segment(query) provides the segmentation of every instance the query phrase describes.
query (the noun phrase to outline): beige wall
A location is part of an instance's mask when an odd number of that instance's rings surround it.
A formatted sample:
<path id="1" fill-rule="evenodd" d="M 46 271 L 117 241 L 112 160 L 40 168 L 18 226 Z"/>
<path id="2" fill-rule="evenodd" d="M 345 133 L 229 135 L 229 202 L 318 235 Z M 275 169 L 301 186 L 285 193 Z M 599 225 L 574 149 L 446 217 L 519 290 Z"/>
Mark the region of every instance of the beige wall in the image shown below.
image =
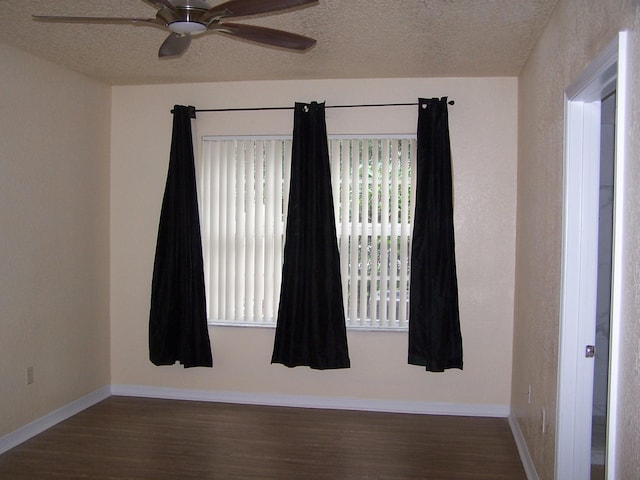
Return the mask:
<path id="1" fill-rule="evenodd" d="M 111 318 L 112 384 L 194 389 L 252 394 L 294 395 L 408 402 L 440 402 L 475 405 L 510 405 L 515 238 L 517 83 L 515 78 L 435 79 L 262 82 L 123 87 L 113 88 L 112 120 L 111 195 Z M 148 360 L 147 328 L 152 267 L 159 215 L 167 168 L 173 104 L 190 104 L 200 108 L 292 105 L 294 101 L 326 100 L 330 104 L 416 101 L 419 96 L 447 96 L 457 101 L 450 111 L 455 187 L 457 253 L 465 369 L 435 375 L 406 363 L 406 333 L 348 332 L 352 366 L 351 370 L 318 372 L 304 368 L 290 369 L 270 363 L 274 329 L 214 327 L 210 330 L 213 345 L 214 369 L 184 369 L 180 367 L 154 367 Z M 418 107 L 378 109 L 329 109 L 327 115 L 328 133 L 415 133 Z M 197 122 L 198 134 L 291 134 L 292 111 L 243 113 L 200 113 Z"/>
<path id="2" fill-rule="evenodd" d="M 551 20 L 519 77 L 518 194 L 516 276 L 512 404 L 541 479 L 553 479 L 554 469 L 558 353 L 562 234 L 564 91 L 580 73 L 615 37 L 618 31 L 631 28 L 630 48 L 631 70 L 629 77 L 631 95 L 627 117 L 629 128 L 627 142 L 628 168 L 624 187 L 625 219 L 623 309 L 624 324 L 622 390 L 619 397 L 622 417 L 619 427 L 618 479 L 637 478 L 640 467 L 638 432 L 640 428 L 638 401 L 640 397 L 640 298 L 637 293 L 640 274 L 640 233 L 637 220 L 640 201 L 640 193 L 637 188 L 640 171 L 640 84 L 640 36 L 638 1 L 602 0 L 596 1 L 560 0 Z M 542 433 L 541 407 L 547 411 L 546 434 Z M 526 396 L 528 383 L 532 385 L 532 405 L 528 406 Z"/>
<path id="3" fill-rule="evenodd" d="M 109 383 L 109 290 L 108 277 L 109 231 L 108 226 L 109 170 L 110 88 L 6 46 L 0 45 L 0 282 L 0 436 L 9 432 Z M 34 383 L 26 386 L 26 368 L 34 366 Z"/>

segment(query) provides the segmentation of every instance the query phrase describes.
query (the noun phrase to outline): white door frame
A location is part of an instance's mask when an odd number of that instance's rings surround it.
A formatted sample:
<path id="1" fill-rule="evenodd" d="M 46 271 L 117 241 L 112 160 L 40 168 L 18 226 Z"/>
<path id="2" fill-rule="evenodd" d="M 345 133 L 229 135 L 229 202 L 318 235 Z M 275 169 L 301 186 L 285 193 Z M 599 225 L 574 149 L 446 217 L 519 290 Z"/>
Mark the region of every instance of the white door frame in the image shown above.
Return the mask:
<path id="1" fill-rule="evenodd" d="M 615 429 L 617 416 L 616 397 L 618 382 L 620 323 L 622 223 L 626 86 L 626 35 L 623 31 L 592 63 L 565 92 L 565 144 L 562 287 L 560 328 L 555 473 L 556 480 L 577 479 L 590 479 L 591 427 L 594 358 L 585 358 L 585 345 L 595 345 L 596 294 L 597 282 L 600 155 L 600 100 L 615 90 L 617 95 L 616 118 L 616 139 L 613 237 L 611 331 L 607 439 L 607 478 L 615 480 Z"/>

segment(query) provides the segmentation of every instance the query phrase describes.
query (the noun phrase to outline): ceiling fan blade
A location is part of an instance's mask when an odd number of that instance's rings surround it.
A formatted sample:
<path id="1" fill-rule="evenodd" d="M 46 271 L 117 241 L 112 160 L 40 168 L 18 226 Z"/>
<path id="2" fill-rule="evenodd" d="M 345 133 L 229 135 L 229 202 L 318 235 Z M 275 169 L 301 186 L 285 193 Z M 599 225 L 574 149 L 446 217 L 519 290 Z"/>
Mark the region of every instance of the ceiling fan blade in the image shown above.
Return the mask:
<path id="1" fill-rule="evenodd" d="M 316 40 L 308 37 L 284 31 L 253 25 L 229 23 L 217 24 L 212 30 L 224 33 L 247 40 L 268 45 L 296 50 L 307 50 L 316 44 Z"/>
<path id="2" fill-rule="evenodd" d="M 209 22 L 216 19 L 253 15 L 278 11 L 310 4 L 317 3 L 318 0 L 229 0 L 210 9 L 200 17 L 200 21 L 205 22 Z"/>
<path id="3" fill-rule="evenodd" d="M 171 33 L 166 39 L 161 46 L 159 50 L 159 57 L 173 57 L 178 56 L 184 53 L 188 48 L 191 42 L 191 36 L 187 35 L 179 35 L 175 33 Z"/>
<path id="4" fill-rule="evenodd" d="M 65 16 L 32 15 L 32 18 L 37 21 L 71 23 L 91 23 L 116 24 L 120 23 L 143 24 L 165 25 L 156 18 L 132 18 L 110 17 L 87 17 Z"/>

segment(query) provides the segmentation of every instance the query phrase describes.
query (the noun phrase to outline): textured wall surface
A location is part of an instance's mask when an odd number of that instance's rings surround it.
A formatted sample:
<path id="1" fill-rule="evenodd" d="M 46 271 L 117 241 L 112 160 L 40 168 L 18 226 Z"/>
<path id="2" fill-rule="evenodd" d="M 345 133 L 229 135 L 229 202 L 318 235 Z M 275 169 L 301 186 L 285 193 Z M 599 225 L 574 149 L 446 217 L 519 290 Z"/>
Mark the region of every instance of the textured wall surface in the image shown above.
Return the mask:
<path id="1" fill-rule="evenodd" d="M 624 281 L 624 345 L 621 353 L 624 367 L 620 393 L 621 419 L 618 441 L 621 453 L 616 460 L 620 466 L 620 478 L 638 478 L 638 409 L 637 404 L 639 379 L 638 338 L 640 311 L 638 291 L 640 248 L 637 221 L 639 194 L 636 187 L 640 166 L 638 107 L 640 92 L 638 85 L 638 60 L 640 53 L 638 22 L 638 2 L 613 0 L 601 1 L 561 0 L 519 78 L 518 197 L 513 380 L 512 407 L 519 421 L 541 479 L 552 479 L 554 474 L 558 349 L 561 283 L 564 104 L 564 91 L 602 50 L 612 41 L 620 30 L 631 28 L 630 58 L 633 70 L 629 76 L 631 95 L 627 117 L 629 128 L 627 143 L 628 172 L 624 187 L 626 232 L 623 257 L 630 260 L 625 262 Z M 547 413 L 546 433 L 542 433 L 542 407 Z M 527 387 L 532 384 L 532 405 L 527 404 Z"/>
<path id="2" fill-rule="evenodd" d="M 109 383 L 109 314 L 108 310 L 109 204 L 109 132 L 110 88 L 10 47 L 0 46 L 0 183 L 0 435 L 7 433 Z M 27 386 L 25 371 L 33 366 L 34 382 Z"/>
<path id="3" fill-rule="evenodd" d="M 435 402 L 507 406 L 510 398 L 515 240 L 515 219 L 517 79 L 512 78 L 249 82 L 131 87 L 114 87 L 112 121 L 111 288 L 112 383 L 265 394 L 306 395 L 406 402 Z M 450 111 L 454 177 L 457 257 L 465 370 L 432 375 L 421 368 L 407 365 L 407 332 L 352 332 L 348 334 L 352 366 L 351 370 L 319 372 L 304 368 L 290 369 L 270 364 L 274 330 L 269 328 L 211 327 L 214 368 L 185 370 L 180 367 L 154 367 L 148 360 L 147 333 L 151 276 L 160 207 L 167 167 L 173 102 L 208 108 L 293 105 L 294 101 L 326 100 L 328 105 L 417 101 L 418 96 L 447 96 L 456 100 Z M 417 122 L 417 107 L 374 109 L 327 109 L 328 133 L 349 134 L 415 133 Z M 203 113 L 197 116 L 198 135 L 291 134 L 293 112 Z"/>
<path id="4" fill-rule="evenodd" d="M 640 216 L 640 169 L 640 3 L 635 0 L 635 20 L 630 30 L 629 70 L 627 74 L 627 81 L 632 94 L 628 105 L 627 118 L 628 133 L 625 140 L 628 162 L 626 167 L 624 188 L 625 196 L 625 237 L 623 249 L 624 266 L 623 277 L 624 287 L 623 296 L 621 357 L 623 366 L 620 380 L 621 390 L 618 400 L 620 415 L 620 421 L 618 425 L 618 454 L 616 460 L 618 479 L 640 478 L 640 411 L 638 399 L 640 399 L 640 224 L 638 220 Z"/>

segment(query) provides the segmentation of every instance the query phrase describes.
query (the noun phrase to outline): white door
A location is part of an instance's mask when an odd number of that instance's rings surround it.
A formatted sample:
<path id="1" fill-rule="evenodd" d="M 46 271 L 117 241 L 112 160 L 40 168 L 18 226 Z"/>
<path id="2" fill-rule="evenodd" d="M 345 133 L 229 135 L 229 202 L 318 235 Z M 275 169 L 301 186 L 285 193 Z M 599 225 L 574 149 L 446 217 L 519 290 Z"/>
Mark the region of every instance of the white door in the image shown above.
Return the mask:
<path id="1" fill-rule="evenodd" d="M 621 33 L 618 39 L 601 54 L 566 91 L 565 167 L 562 299 L 559 350 L 558 397 L 556 440 L 556 480 L 586 480 L 591 478 L 592 432 L 592 420 L 594 393 L 594 363 L 593 348 L 596 344 L 600 186 L 601 159 L 600 154 L 602 100 L 617 92 L 614 173 L 614 184 L 620 184 L 624 170 L 624 107 L 626 99 L 625 63 L 626 35 Z M 603 456 L 612 458 L 615 448 L 616 402 L 618 361 L 620 274 L 621 211 L 622 203 L 619 191 L 614 189 L 613 225 L 611 281 L 608 408 L 606 429 L 607 443 Z M 615 479 L 614 462 L 607 462 L 606 478 Z"/>

